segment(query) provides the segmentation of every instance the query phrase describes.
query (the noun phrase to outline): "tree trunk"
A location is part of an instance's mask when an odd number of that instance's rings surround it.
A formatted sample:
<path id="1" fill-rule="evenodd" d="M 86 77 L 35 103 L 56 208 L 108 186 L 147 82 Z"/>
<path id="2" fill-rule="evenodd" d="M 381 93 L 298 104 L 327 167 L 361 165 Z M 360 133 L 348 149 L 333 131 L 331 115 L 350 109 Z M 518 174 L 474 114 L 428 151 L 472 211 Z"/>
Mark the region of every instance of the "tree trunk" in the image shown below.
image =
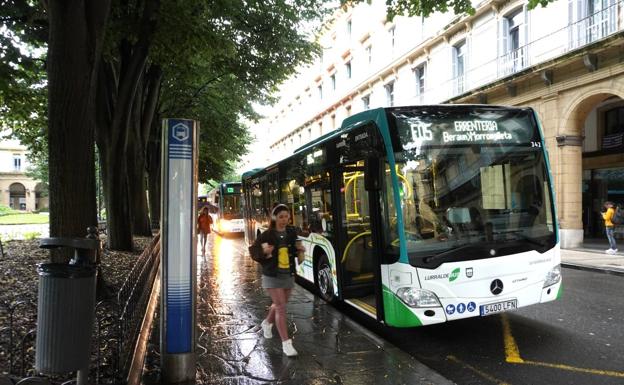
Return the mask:
<path id="1" fill-rule="evenodd" d="M 160 137 L 161 137 L 161 127 L 159 119 L 154 119 L 152 124 L 153 128 L 147 148 L 147 169 L 148 175 L 149 203 L 150 215 L 152 223 L 152 228 L 160 228 L 161 204 L 161 155 L 162 145 Z"/>
<path id="2" fill-rule="evenodd" d="M 48 129 L 50 216 L 50 236 L 55 237 L 85 237 L 87 226 L 97 226 L 96 203 L 94 145 L 95 116 L 94 103 L 97 69 L 97 65 L 101 52 L 106 20 L 110 7 L 110 0 L 105 0 L 94 2 L 79 0 L 50 0 L 48 4 L 49 34 L 47 65 L 48 85 Z M 53 255 L 53 260 L 59 262 L 68 259 L 69 253 Z"/>
<path id="3" fill-rule="evenodd" d="M 102 168 L 102 173 L 105 199 L 107 211 L 107 239 L 109 249 L 129 251 L 133 250 L 133 242 L 131 224 L 130 220 L 131 216 L 129 206 L 129 194 L 127 184 L 127 168 L 125 155 L 121 156 L 118 152 L 106 150 L 102 152 L 102 157 L 105 163 Z"/>
<path id="4" fill-rule="evenodd" d="M 102 154 L 106 154 L 103 170 L 104 187 L 107 210 L 108 234 L 108 247 L 115 250 L 132 250 L 132 212 L 129 205 L 130 193 L 128 182 L 128 141 L 132 134 L 132 123 L 133 107 L 136 99 L 138 87 L 142 78 L 147 60 L 148 52 L 155 29 L 157 20 L 156 16 L 160 5 L 158 0 L 147 1 L 142 10 L 142 14 L 138 34 L 138 41 L 132 45 L 128 40 L 123 40 L 120 45 L 119 76 L 105 76 L 106 84 L 102 84 L 103 92 L 102 99 L 109 103 L 98 103 L 98 108 L 105 109 L 98 115 L 108 117 L 109 124 L 98 124 L 98 144 Z"/>
<path id="5" fill-rule="evenodd" d="M 147 198 L 146 193 L 147 161 L 146 157 L 148 142 L 151 132 L 154 127 L 153 123 L 159 96 L 162 72 L 159 66 L 151 65 L 142 80 L 141 88 L 142 92 L 138 94 L 134 104 L 135 106 L 132 126 L 133 134 L 128 144 L 128 153 L 135 155 L 129 158 L 129 184 L 132 204 L 131 209 L 133 217 L 133 233 L 136 235 L 151 236 L 151 230 Z"/>
<path id="6" fill-rule="evenodd" d="M 127 144 L 128 152 L 128 184 L 130 196 L 130 208 L 132 219 L 132 231 L 134 235 L 143 236 L 151 236 L 151 230 L 147 202 L 145 176 L 145 162 L 144 151 L 137 139 L 136 135 L 131 135 Z M 137 132 L 136 126 L 140 125 L 139 121 L 135 119 L 132 124 L 132 130 Z M 143 103 L 134 103 L 139 105 Z"/>

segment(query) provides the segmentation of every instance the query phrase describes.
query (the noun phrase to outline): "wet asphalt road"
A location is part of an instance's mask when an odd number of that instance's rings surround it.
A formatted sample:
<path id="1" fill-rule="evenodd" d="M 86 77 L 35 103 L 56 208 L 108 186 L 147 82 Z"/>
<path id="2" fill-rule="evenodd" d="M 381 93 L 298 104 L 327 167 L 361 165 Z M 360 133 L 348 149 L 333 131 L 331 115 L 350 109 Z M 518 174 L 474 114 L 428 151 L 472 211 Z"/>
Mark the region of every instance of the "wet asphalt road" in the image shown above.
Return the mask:
<path id="1" fill-rule="evenodd" d="M 461 385 L 491 384 L 524 385 L 551 385 L 562 384 L 571 385 L 624 384 L 624 276 L 569 269 L 563 269 L 564 288 L 563 297 L 557 301 L 521 309 L 502 315 L 474 318 L 421 328 L 407 329 L 380 328 L 347 309 L 343 309 L 386 340 L 392 343 L 447 378 Z"/>
<path id="2" fill-rule="evenodd" d="M 213 260 L 209 263 L 198 263 L 199 284 L 198 321 L 200 327 L 199 346 L 211 346 L 200 353 L 200 367 L 198 383 L 262 383 L 269 381 L 316 384 L 335 383 L 420 383 L 403 377 L 392 380 L 381 373 L 392 369 L 377 361 L 388 357 L 373 356 L 375 344 L 393 352 L 393 345 L 457 384 L 580 384 L 624 384 L 624 277 L 564 268 L 564 290 L 562 300 L 521 309 L 507 314 L 469 319 L 421 328 L 407 329 L 383 328 L 355 312 L 347 305 L 329 306 L 300 289 L 295 290 L 289 309 L 290 330 L 295 333 L 295 347 L 306 353 L 295 361 L 281 357 L 279 338 L 268 341 L 259 338 L 258 324 L 269 300 L 260 290 L 254 263 L 249 259 L 228 256 L 244 254 L 246 246 L 244 239 L 223 239 L 215 235 L 212 239 Z M 380 337 L 378 341 L 362 337 L 350 338 L 354 330 L 351 318 Z M 241 307 L 240 295 L 249 296 L 253 307 Z M 400 377 L 403 370 L 389 372 Z M 218 375 L 230 380 L 218 380 Z"/>

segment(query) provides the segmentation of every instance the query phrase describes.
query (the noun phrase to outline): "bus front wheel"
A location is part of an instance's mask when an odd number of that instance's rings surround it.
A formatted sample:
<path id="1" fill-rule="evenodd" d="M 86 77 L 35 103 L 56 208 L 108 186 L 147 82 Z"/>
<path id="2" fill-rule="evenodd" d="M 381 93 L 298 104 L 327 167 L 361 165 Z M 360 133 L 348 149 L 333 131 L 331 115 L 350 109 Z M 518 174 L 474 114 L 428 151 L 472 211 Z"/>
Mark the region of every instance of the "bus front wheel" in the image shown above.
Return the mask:
<path id="1" fill-rule="evenodd" d="M 316 283 L 317 289 L 321 298 L 328 302 L 333 302 L 335 298 L 333 286 L 332 274 L 331 267 L 325 254 L 323 254 L 319 257 L 316 272 Z"/>

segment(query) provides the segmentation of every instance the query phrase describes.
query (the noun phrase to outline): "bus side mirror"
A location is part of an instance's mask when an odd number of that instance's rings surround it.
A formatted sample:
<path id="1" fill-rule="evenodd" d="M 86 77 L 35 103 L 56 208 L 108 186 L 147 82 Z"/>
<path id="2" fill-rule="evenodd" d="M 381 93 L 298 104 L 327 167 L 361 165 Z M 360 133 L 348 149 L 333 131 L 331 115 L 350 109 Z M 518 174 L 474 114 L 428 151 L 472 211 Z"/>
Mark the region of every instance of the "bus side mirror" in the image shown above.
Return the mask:
<path id="1" fill-rule="evenodd" d="M 365 164 L 365 174 L 364 178 L 365 190 L 370 191 L 377 191 L 381 189 L 381 180 L 382 180 L 380 160 L 377 158 L 367 158 Z"/>

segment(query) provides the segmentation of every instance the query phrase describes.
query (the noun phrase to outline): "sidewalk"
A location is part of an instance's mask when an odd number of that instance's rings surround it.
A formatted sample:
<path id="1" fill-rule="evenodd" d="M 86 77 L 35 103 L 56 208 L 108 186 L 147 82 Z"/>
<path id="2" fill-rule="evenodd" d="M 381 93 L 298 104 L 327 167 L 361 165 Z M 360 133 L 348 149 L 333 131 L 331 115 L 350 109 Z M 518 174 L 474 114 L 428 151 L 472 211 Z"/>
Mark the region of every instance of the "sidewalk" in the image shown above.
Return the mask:
<path id="1" fill-rule="evenodd" d="M 276 330 L 272 339 L 264 339 L 259 326 L 271 301 L 261 288 L 259 266 L 246 256 L 245 240 L 222 238 L 214 234 L 209 239 L 206 256 L 198 258 L 197 349 L 197 384 L 240 384 L 251 385 L 271 383 L 288 384 L 344 384 L 363 385 L 370 384 L 451 385 L 450 381 L 399 349 L 353 321 L 348 317 L 298 285 L 293 290 L 288 306 L 289 330 L 300 356 L 290 359 L 282 354 L 281 343 Z M 561 250 L 562 266 L 624 275 L 624 252 L 614 255 L 606 255 L 601 244 L 573 250 Z M 143 385 L 160 384 L 157 370 L 144 371 Z M 158 342 L 152 341 L 149 361 L 159 361 Z"/>
<path id="2" fill-rule="evenodd" d="M 624 275 L 624 253 L 621 249 L 617 254 L 613 255 L 606 254 L 605 251 L 608 247 L 608 245 L 585 243 L 583 248 L 569 249 L 562 249 L 561 252 L 562 265 L 565 267 L 575 268 L 585 270 L 609 273 L 613 274 Z"/>
<path id="3" fill-rule="evenodd" d="M 204 258 L 198 257 L 197 349 L 197 384 L 240 384 L 251 385 L 271 383 L 286 384 L 341 384 L 363 385 L 370 384 L 451 385 L 451 382 L 391 344 L 382 340 L 300 286 L 295 284 L 287 309 L 289 329 L 299 356 L 291 359 L 282 354 L 280 337 L 274 327 L 272 339 L 264 339 L 259 326 L 271 301 L 261 288 L 260 271 L 257 264 L 246 256 L 245 240 L 225 239 L 213 234 L 209 239 L 210 245 Z M 144 379 L 143 384 L 154 383 L 154 379 Z"/>
<path id="4" fill-rule="evenodd" d="M 49 236 L 49 223 L 43 224 L 35 224 L 13 225 L 0 225 L 0 238 L 2 241 L 6 241 L 14 239 L 24 239 L 26 234 L 30 233 L 36 238 L 45 238 Z"/>

